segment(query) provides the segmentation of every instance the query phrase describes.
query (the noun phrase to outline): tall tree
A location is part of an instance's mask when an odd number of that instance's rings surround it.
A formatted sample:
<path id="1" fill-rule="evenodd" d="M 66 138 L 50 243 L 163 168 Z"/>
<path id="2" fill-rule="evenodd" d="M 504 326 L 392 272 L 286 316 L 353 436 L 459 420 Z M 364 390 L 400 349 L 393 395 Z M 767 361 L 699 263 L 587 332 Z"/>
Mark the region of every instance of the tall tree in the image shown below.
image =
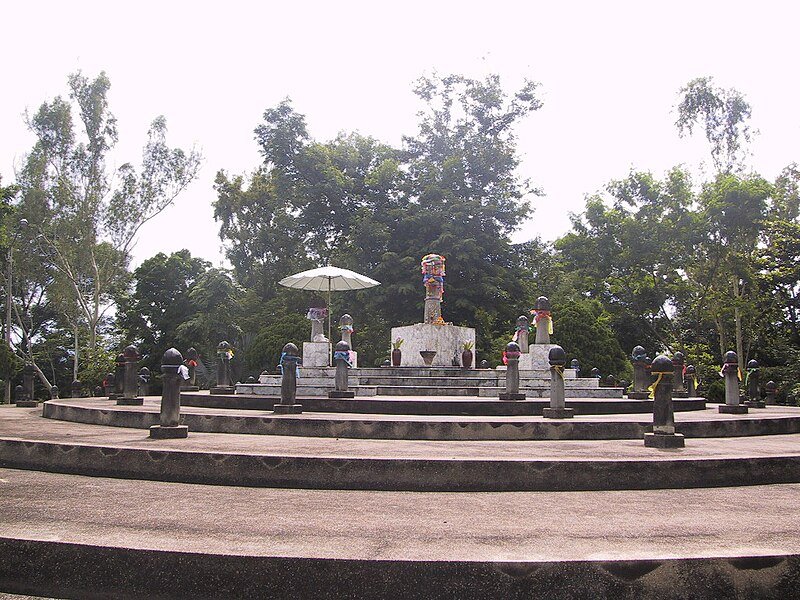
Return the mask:
<path id="1" fill-rule="evenodd" d="M 201 159 L 199 152 L 168 148 L 166 141 L 166 120 L 162 117 L 155 118 L 150 128 L 139 173 L 129 162 L 114 170 L 107 165 L 107 157 L 118 141 L 117 123 L 108 106 L 109 79 L 103 72 L 92 81 L 79 72 L 69 76 L 69 96 L 44 103 L 27 121 L 37 140 L 20 173 L 21 210 L 37 228 L 44 258 L 54 266 L 63 289 L 70 291 L 70 302 L 74 308 L 65 310 L 75 321 L 76 336 L 79 326 L 86 327 L 89 350 L 96 348 L 99 328 L 116 293 L 127 285 L 127 269 L 131 248 L 141 227 L 165 209 L 196 177 Z"/>
<path id="2" fill-rule="evenodd" d="M 751 116 L 751 107 L 742 94 L 734 89 L 721 89 L 713 86 L 711 77 L 704 77 L 691 80 L 680 92 L 682 98 L 678 106 L 678 117 L 676 124 L 680 135 L 692 134 L 695 126 L 699 124 L 703 127 L 716 171 L 728 173 L 741 168 L 747 151 L 746 144 L 750 141 L 751 133 L 748 122 Z"/>

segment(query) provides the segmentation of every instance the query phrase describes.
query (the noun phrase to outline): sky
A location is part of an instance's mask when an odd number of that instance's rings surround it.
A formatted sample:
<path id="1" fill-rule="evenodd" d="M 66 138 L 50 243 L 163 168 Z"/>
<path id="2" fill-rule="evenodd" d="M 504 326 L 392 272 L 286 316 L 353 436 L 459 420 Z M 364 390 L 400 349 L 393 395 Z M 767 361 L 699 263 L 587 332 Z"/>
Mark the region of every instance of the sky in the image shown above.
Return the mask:
<path id="1" fill-rule="evenodd" d="M 570 230 L 569 214 L 582 212 L 586 197 L 601 191 L 609 181 L 624 178 L 632 169 L 652 172 L 658 178 L 675 165 L 686 165 L 699 183 L 709 172 L 708 146 L 702 136 L 680 139 L 674 124 L 680 89 L 694 78 L 711 76 L 716 86 L 739 90 L 753 107 L 751 126 L 759 132 L 751 144 L 750 168 L 772 181 L 787 164 L 800 160 L 796 28 L 800 18 L 800 4 L 778 1 L 701 0 L 660 2 L 624 1 L 408 1 L 400 3 L 349 0 L 288 2 L 144 0 L 134 3 L 83 0 L 22 2 L 0 0 L 0 57 L 0 175 L 7 186 L 34 142 L 23 116 L 58 95 L 67 96 L 67 75 L 80 70 L 91 79 L 104 70 L 110 79 L 109 105 L 118 122 L 120 140 L 111 164 L 138 163 L 149 124 L 158 114 L 167 117 L 169 145 L 200 149 L 205 159 L 199 177 L 169 208 L 142 229 L 134 251 L 133 266 L 158 253 L 186 249 L 220 267 L 224 262 L 218 226 L 213 217 L 214 177 L 221 168 L 230 175 L 251 173 L 261 160 L 252 134 L 264 111 L 288 97 L 306 120 L 310 137 L 322 143 L 342 132 L 358 132 L 399 148 L 403 135 L 415 135 L 420 104 L 411 87 L 422 75 L 455 73 L 479 79 L 496 73 L 510 94 L 527 79 L 536 81 L 543 106 L 516 127 L 521 176 L 545 193 L 531 199 L 535 210 L 514 235 L 514 241 L 553 240 Z"/>

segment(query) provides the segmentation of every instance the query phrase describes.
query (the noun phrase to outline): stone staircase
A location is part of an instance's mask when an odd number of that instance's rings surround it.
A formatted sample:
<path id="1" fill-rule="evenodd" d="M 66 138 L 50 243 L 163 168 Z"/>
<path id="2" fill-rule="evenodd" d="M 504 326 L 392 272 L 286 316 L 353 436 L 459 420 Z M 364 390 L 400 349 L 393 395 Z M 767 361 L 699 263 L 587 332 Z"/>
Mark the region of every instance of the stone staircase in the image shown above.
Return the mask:
<path id="1" fill-rule="evenodd" d="M 379 368 L 354 368 L 349 371 L 349 388 L 359 396 L 473 396 L 496 398 L 505 388 L 505 369 L 467 369 L 456 367 L 383 367 Z M 599 380 L 592 378 L 578 378 L 574 369 L 565 369 L 565 395 L 569 398 L 623 398 L 623 388 L 600 387 Z M 303 397 L 326 396 L 334 387 L 335 367 L 306 368 L 301 366 L 298 380 L 297 395 Z M 521 370 L 520 375 L 520 388 L 529 398 L 549 398 L 550 374 L 547 370 Z M 236 385 L 236 394 L 274 397 L 280 396 L 281 376 L 276 374 L 261 374 L 258 383 L 240 383 Z"/>

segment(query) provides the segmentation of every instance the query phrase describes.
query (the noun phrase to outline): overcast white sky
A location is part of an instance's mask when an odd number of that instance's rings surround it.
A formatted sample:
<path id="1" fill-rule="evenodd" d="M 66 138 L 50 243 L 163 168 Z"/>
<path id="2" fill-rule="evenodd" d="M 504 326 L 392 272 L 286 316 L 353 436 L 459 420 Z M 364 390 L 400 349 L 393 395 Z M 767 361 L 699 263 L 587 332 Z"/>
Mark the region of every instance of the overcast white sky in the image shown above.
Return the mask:
<path id="1" fill-rule="evenodd" d="M 712 76 L 718 86 L 740 90 L 753 107 L 752 126 L 761 132 L 752 145 L 751 167 L 771 180 L 789 163 L 800 160 L 800 112 L 798 108 L 797 39 L 800 5 L 783 1 L 576 1 L 540 2 L 408 1 L 401 3 L 362 2 L 142 1 L 131 3 L 86 0 L 21 2 L 0 1 L 3 29 L 0 44 L 0 174 L 5 185 L 14 181 L 14 170 L 34 141 L 24 126 L 23 113 L 66 91 L 67 74 L 80 70 L 91 78 L 104 69 L 111 79 L 110 104 L 121 129 L 116 162 L 138 161 L 149 123 L 158 114 L 166 115 L 171 145 L 198 146 L 206 157 L 200 178 L 177 202 L 143 230 L 134 254 L 136 263 L 157 253 L 184 249 L 220 265 L 220 243 L 212 209 L 214 174 L 221 168 L 233 174 L 251 172 L 260 161 L 252 133 L 264 110 L 288 96 L 306 119 L 311 136 L 320 142 L 332 139 L 340 131 L 358 131 L 399 147 L 402 134 L 414 134 L 419 105 L 410 88 L 419 75 L 459 73 L 475 78 L 496 72 L 511 92 L 526 78 L 539 82 L 544 106 L 517 128 L 522 175 L 544 190 L 545 196 L 534 200 L 536 211 L 515 237 L 516 242 L 540 235 L 549 241 L 569 230 L 568 212 L 581 212 L 585 196 L 601 189 L 609 180 L 624 178 L 632 167 L 661 175 L 674 164 L 688 164 L 700 178 L 700 163 L 707 155 L 704 139 L 679 140 L 674 124 L 678 90 L 694 77 Z"/>

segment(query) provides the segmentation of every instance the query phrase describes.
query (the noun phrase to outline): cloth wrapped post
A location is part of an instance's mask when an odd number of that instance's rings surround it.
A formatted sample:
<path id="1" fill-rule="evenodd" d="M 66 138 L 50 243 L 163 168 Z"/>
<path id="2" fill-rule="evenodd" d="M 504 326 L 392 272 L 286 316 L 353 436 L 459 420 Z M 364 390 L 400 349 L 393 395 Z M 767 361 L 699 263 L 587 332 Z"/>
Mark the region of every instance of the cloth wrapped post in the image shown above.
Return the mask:
<path id="1" fill-rule="evenodd" d="M 161 369 L 163 383 L 159 425 L 150 426 L 150 437 L 157 439 L 169 439 L 186 438 L 188 434 L 188 426 L 180 424 L 180 404 L 181 370 L 183 357 L 177 349 L 169 348 L 163 356 Z"/>
<path id="2" fill-rule="evenodd" d="M 298 367 L 301 361 L 299 351 L 296 345 L 292 343 L 287 343 L 282 350 L 281 360 L 280 364 L 282 373 L 281 384 L 281 401 L 273 406 L 273 411 L 277 414 L 297 414 L 302 413 L 302 405 L 296 402 L 297 381 L 299 372 Z"/>
<path id="3" fill-rule="evenodd" d="M 674 368 L 672 360 L 662 354 L 652 361 L 652 373 L 657 379 L 651 387 L 654 399 L 653 408 L 653 433 L 645 433 L 644 442 L 645 447 L 668 448 L 678 448 L 686 446 L 683 434 L 676 433 L 674 422 L 674 411 L 672 397 Z"/>
<path id="4" fill-rule="evenodd" d="M 748 407 L 740 403 L 740 396 L 739 383 L 741 376 L 738 365 L 738 357 L 736 352 L 730 351 L 725 354 L 724 363 L 719 374 L 724 378 L 725 384 L 725 404 L 718 407 L 721 413 L 734 414 L 746 414 L 748 411 Z"/>

